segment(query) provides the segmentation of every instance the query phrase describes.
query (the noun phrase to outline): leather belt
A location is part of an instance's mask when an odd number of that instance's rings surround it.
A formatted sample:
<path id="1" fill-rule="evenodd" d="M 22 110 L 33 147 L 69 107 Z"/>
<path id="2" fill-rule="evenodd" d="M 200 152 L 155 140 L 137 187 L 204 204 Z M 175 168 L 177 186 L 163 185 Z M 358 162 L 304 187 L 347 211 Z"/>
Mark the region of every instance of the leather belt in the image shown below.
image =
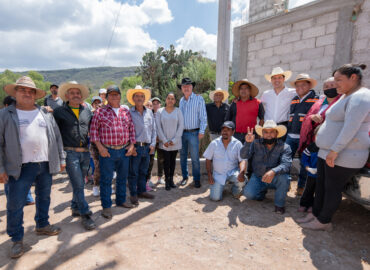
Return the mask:
<path id="1" fill-rule="evenodd" d="M 141 142 L 137 142 L 136 141 L 135 146 L 142 146 L 140 147 L 145 146 L 149 145 L 149 143 Z"/>
<path id="2" fill-rule="evenodd" d="M 89 152 L 88 148 L 80 147 L 64 147 L 64 150 L 79 152 Z"/>
<path id="3" fill-rule="evenodd" d="M 198 128 L 196 129 L 185 129 L 182 131 L 187 132 L 192 132 L 201 130 Z"/>
<path id="4" fill-rule="evenodd" d="M 115 150 L 119 150 L 127 147 L 130 143 L 129 142 L 123 145 L 107 145 L 103 144 L 106 148 L 110 148 Z"/>

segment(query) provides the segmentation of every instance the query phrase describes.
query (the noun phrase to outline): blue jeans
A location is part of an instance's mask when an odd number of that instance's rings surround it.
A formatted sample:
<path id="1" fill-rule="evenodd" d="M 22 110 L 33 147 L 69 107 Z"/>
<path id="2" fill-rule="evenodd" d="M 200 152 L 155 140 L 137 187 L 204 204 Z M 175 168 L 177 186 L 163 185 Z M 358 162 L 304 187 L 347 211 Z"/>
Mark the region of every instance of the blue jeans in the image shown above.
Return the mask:
<path id="1" fill-rule="evenodd" d="M 26 202 L 26 204 L 30 203 L 34 203 L 34 200 L 32 196 L 31 189 L 30 189 L 27 195 Z M 9 187 L 10 186 L 6 183 L 5 185 L 4 183 L 4 191 L 7 199 L 8 199 Z"/>
<path id="2" fill-rule="evenodd" d="M 26 163 L 22 165 L 20 177 L 16 180 L 13 176 L 9 176 L 8 189 L 7 212 L 7 232 L 13 242 L 20 241 L 22 240 L 24 235 L 23 220 L 23 208 L 26 202 L 28 193 L 33 182 L 35 182 L 36 206 L 36 215 L 35 213 L 36 228 L 42 228 L 50 224 L 48 221 L 49 217 L 48 213 L 50 204 L 50 197 L 52 181 L 52 176 L 49 172 L 49 162 L 42 162 L 40 163 Z"/>
<path id="3" fill-rule="evenodd" d="M 229 181 L 229 182 L 233 183 L 232 190 L 231 189 L 233 197 L 238 197 L 243 192 L 243 188 L 245 184 L 245 180 L 244 182 L 239 182 L 237 178 L 237 176 L 239 172 L 237 172 L 237 174 L 232 175 L 227 178 L 225 184 Z M 214 184 L 210 185 L 210 199 L 214 201 L 218 201 L 222 200 L 222 196 L 224 188 L 224 186 L 219 183 L 215 181 Z"/>
<path id="4" fill-rule="evenodd" d="M 287 193 L 289 189 L 290 179 L 288 174 L 279 174 L 275 176 L 270 184 L 262 182 L 262 177 L 259 177 L 254 174 L 253 173 L 251 177 L 244 189 L 244 194 L 248 199 L 255 200 L 263 200 L 268 189 L 276 189 L 275 193 L 274 202 L 275 206 L 281 207 L 285 207 L 285 201 Z"/>
<path id="5" fill-rule="evenodd" d="M 73 196 L 71 204 L 71 208 L 79 211 L 81 215 L 86 215 L 89 211 L 89 207 L 85 199 L 84 191 L 84 187 L 85 183 L 84 180 L 87 175 L 90 161 L 90 156 L 89 152 L 78 152 L 67 150 L 66 153 L 67 154 L 66 159 L 66 170 L 70 179 L 70 182 L 72 186 L 73 192 Z"/>
<path id="6" fill-rule="evenodd" d="M 100 176 L 100 192 L 101 204 L 103 208 L 110 208 L 112 205 L 111 195 L 112 193 L 112 184 L 113 174 L 115 170 L 117 172 L 116 181 L 116 205 L 122 205 L 126 200 L 126 186 L 128 174 L 130 157 L 125 156 L 127 150 L 125 149 L 115 150 L 107 147 L 110 157 L 105 157 L 99 156 Z"/>
<path id="7" fill-rule="evenodd" d="M 293 159 L 298 149 L 300 139 L 295 139 L 291 138 L 288 134 L 286 141 L 286 145 L 287 144 L 291 147 L 292 153 L 292 159 Z M 301 163 L 300 164 L 300 168 L 298 182 L 298 188 L 304 188 L 306 183 L 307 177 L 307 171 L 303 167 Z"/>
<path id="8" fill-rule="evenodd" d="M 192 132 L 184 132 L 182 136 L 182 148 L 180 152 L 180 157 L 182 173 L 183 178 L 186 179 L 188 178 L 188 172 L 187 163 L 188 151 L 190 151 L 190 155 L 192 163 L 192 173 L 194 181 L 200 181 L 200 171 L 199 148 L 199 139 L 198 137 L 199 133 L 198 131 L 194 131 Z"/>
<path id="9" fill-rule="evenodd" d="M 146 192 L 146 177 L 149 165 L 150 159 L 149 153 L 150 151 L 149 145 L 144 146 L 136 146 L 137 156 L 130 156 L 129 181 L 129 185 L 130 195 L 133 197 L 139 195 L 144 192 Z"/>

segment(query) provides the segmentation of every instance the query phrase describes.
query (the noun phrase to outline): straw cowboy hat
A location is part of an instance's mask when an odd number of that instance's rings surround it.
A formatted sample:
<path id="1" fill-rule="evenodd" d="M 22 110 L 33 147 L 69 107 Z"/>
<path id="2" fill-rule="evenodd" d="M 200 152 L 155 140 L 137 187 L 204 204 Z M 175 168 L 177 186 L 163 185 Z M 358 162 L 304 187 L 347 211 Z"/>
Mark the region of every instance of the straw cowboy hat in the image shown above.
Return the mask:
<path id="1" fill-rule="evenodd" d="M 9 95 L 13 97 L 15 97 L 15 92 L 16 92 L 15 88 L 18 86 L 30 88 L 36 90 L 36 94 L 35 99 L 39 99 L 44 97 L 46 94 L 46 92 L 44 90 L 40 89 L 38 89 L 33 81 L 30 77 L 26 76 L 22 76 L 14 83 L 16 84 L 9 84 L 4 86 L 4 91 Z"/>
<path id="2" fill-rule="evenodd" d="M 311 88 L 315 88 L 316 84 L 317 86 L 317 81 L 315 79 L 311 78 L 310 77 L 308 74 L 304 73 L 300 74 L 298 74 L 295 80 L 290 83 L 291 86 L 294 87 L 295 87 L 296 82 L 301 81 L 306 81 L 310 83 L 311 84 Z"/>
<path id="3" fill-rule="evenodd" d="M 281 138 L 282 137 L 286 134 L 287 130 L 287 128 L 283 125 L 278 125 L 272 120 L 266 120 L 266 121 L 263 126 L 257 125 L 255 127 L 255 131 L 258 135 L 262 137 L 262 130 L 265 129 L 275 129 L 277 132 L 278 133 L 277 138 Z"/>
<path id="4" fill-rule="evenodd" d="M 271 77 L 278 75 L 283 75 L 285 77 L 285 81 L 289 80 L 292 75 L 292 72 L 290 71 L 285 71 L 280 67 L 274 67 L 271 74 L 265 74 L 265 79 L 270 82 L 271 82 Z"/>
<path id="5" fill-rule="evenodd" d="M 135 104 L 133 100 L 133 97 L 135 93 L 143 93 L 145 95 L 145 99 L 144 104 L 148 101 L 149 101 L 151 97 L 151 93 L 149 89 L 145 89 L 141 87 L 143 86 L 137 85 L 136 85 L 134 89 L 129 89 L 126 94 L 127 99 L 130 104 L 133 105 Z"/>
<path id="6" fill-rule="evenodd" d="M 245 84 L 249 85 L 251 89 L 251 93 L 250 94 L 253 98 L 257 96 L 259 92 L 259 90 L 257 86 L 256 86 L 252 83 L 247 80 L 249 79 L 243 79 L 234 83 L 234 85 L 232 87 L 232 92 L 235 97 L 239 97 L 239 88 L 241 84 Z"/>
<path id="7" fill-rule="evenodd" d="M 228 91 L 226 90 L 222 90 L 221 88 L 217 88 L 216 90 L 210 92 L 209 94 L 209 98 L 213 101 L 214 101 L 214 95 L 217 93 L 221 93 L 223 94 L 223 98 L 222 102 L 226 101 L 228 99 L 229 95 Z"/>
<path id="8" fill-rule="evenodd" d="M 66 94 L 69 89 L 76 88 L 80 90 L 81 92 L 82 100 L 85 100 L 88 96 L 89 98 L 89 89 L 84 85 L 80 84 L 75 81 L 70 81 L 60 85 L 58 92 L 58 94 L 62 100 L 66 102 L 67 101 Z"/>

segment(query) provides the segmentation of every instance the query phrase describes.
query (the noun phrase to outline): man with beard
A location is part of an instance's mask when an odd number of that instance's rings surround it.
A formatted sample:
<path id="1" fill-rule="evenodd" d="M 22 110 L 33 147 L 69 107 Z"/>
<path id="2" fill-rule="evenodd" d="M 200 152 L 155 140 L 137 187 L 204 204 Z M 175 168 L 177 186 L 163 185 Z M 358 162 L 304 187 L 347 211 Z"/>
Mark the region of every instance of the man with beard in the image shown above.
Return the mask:
<path id="1" fill-rule="evenodd" d="M 206 167 L 208 175 L 208 179 L 210 186 L 210 199 L 214 201 L 218 201 L 222 199 L 222 195 L 224 187 L 227 181 L 233 183 L 232 192 L 233 196 L 238 199 L 241 195 L 245 182 L 245 178 L 246 162 L 240 156 L 240 150 L 242 146 L 241 142 L 233 136 L 236 127 L 232 121 L 225 121 L 221 128 L 221 137 L 214 139 L 207 148 L 203 155 L 206 159 Z"/>
<path id="2" fill-rule="evenodd" d="M 44 106 L 46 107 L 47 111 L 52 113 L 55 109 L 63 105 L 63 101 L 58 95 L 58 86 L 59 85 L 54 84 L 50 85 L 50 90 L 51 94 L 44 98 Z"/>
<path id="3" fill-rule="evenodd" d="M 253 173 L 248 183 L 244 189 L 244 194 L 248 199 L 257 200 L 263 200 L 268 189 L 276 189 L 274 201 L 276 213 L 285 214 L 285 200 L 290 184 L 289 174 L 292 162 L 291 151 L 290 147 L 281 140 L 277 140 L 285 135 L 287 130 L 284 125 L 278 125 L 272 120 L 267 120 L 263 126 L 256 125 L 255 129 L 256 133 L 262 138 L 255 140 L 253 133 L 253 129 L 249 129 L 247 134 L 245 137 L 245 143 L 240 152 L 241 158 L 250 160 L 252 158 L 252 164 Z"/>

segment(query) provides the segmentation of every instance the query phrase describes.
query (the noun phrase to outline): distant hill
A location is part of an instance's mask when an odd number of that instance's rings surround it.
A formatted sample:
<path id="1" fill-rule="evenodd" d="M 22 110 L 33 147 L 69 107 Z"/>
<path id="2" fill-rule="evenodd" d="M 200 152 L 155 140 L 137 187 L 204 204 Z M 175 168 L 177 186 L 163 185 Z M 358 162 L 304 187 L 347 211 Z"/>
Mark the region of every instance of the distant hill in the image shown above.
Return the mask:
<path id="1" fill-rule="evenodd" d="M 80 83 L 85 84 L 90 87 L 93 91 L 99 89 L 102 84 L 107 81 L 114 81 L 119 86 L 123 78 L 135 75 L 135 71 L 137 67 L 133 66 L 134 67 L 96 67 L 88 68 L 72 69 L 58 70 L 40 71 L 36 71 L 44 76 L 45 80 L 59 85 L 63 82 L 74 80 Z M 20 72 L 24 74 L 28 72 Z"/>

